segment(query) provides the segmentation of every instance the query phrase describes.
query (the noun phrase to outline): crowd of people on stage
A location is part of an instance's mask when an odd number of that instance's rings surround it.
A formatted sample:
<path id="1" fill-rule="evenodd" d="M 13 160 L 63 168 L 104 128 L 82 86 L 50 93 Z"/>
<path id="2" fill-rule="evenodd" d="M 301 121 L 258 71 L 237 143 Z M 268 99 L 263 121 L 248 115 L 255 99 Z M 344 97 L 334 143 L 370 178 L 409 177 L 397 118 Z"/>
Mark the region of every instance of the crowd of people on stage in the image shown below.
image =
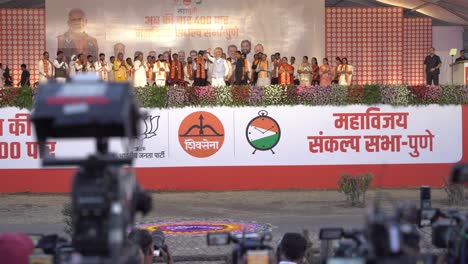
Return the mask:
<path id="1" fill-rule="evenodd" d="M 152 51 L 144 59 L 143 52 L 136 52 L 134 58 L 124 58 L 123 53 L 118 53 L 116 57 L 111 55 L 108 62 L 104 53 L 100 53 L 96 61 L 91 54 L 86 57 L 82 54 L 72 55 L 68 64 L 63 51 L 58 51 L 56 59 L 51 63 L 48 52 L 43 52 L 43 59 L 38 63 L 39 75 L 39 84 L 54 78 L 57 82 L 65 82 L 69 77 L 86 72 L 96 73 L 103 81 L 125 82 L 129 81 L 136 87 L 152 86 L 153 85 L 160 86 L 184 83 L 195 86 L 204 86 L 209 84 L 216 87 L 228 85 L 249 85 L 266 86 L 271 84 L 290 85 L 319 85 L 326 86 L 335 83 L 343 85 L 350 85 L 352 78 L 353 68 L 348 62 L 346 58 L 336 58 L 337 66 L 331 67 L 327 58 L 324 58 L 321 66 L 315 57 L 310 60 L 307 56 L 303 56 L 301 63 L 296 65 L 295 57 L 281 57 L 280 53 L 272 54 L 269 61 L 266 54 L 259 52 L 253 56 L 253 61 L 249 61 L 244 53 L 236 51 L 234 57 L 227 57 L 222 48 L 217 47 L 211 54 L 211 49 L 190 52 L 190 56 L 185 61 L 185 52 L 173 53 L 170 50 L 156 56 L 156 52 Z"/>
<path id="2" fill-rule="evenodd" d="M 145 58 L 142 52 L 136 52 L 133 59 L 129 57 L 124 60 L 124 55 L 121 51 L 115 56 L 111 56 L 108 61 L 105 54 L 101 52 L 96 59 L 92 55 L 76 54 L 67 59 L 63 51 L 58 51 L 55 59 L 51 60 L 48 52 L 43 52 L 43 57 L 38 63 L 39 83 L 44 83 L 50 80 L 54 80 L 58 82 L 65 82 L 75 75 L 83 73 L 95 73 L 102 81 L 131 82 L 134 87 L 157 86 L 180 84 L 195 86 L 211 85 L 216 87 L 228 85 L 247 85 L 266 86 L 271 84 L 290 85 L 317 85 L 326 86 L 335 83 L 343 85 L 350 85 L 352 80 L 353 68 L 348 62 L 346 58 L 336 58 L 336 67 L 330 66 L 328 58 L 323 58 L 321 66 L 314 56 L 310 61 L 308 56 L 303 56 L 301 62 L 297 64 L 294 56 L 288 58 L 278 53 L 272 54 L 269 59 L 266 53 L 260 52 L 256 53 L 251 61 L 246 58 L 246 54 L 236 50 L 228 58 L 221 48 L 217 47 L 213 52 L 209 49 L 198 51 L 192 50 L 186 59 L 184 50 L 174 54 L 170 50 L 156 56 L 156 52 L 151 50 Z M 21 86 L 29 85 L 29 73 L 23 63 Z"/>
<path id="3" fill-rule="evenodd" d="M 194 86 L 202 86 L 211 85 L 216 87 L 228 85 L 243 85 L 266 86 L 271 84 L 288 85 L 301 85 L 305 86 L 314 85 L 327 86 L 334 83 L 347 86 L 351 85 L 354 71 L 353 67 L 346 58 L 335 57 L 335 66 L 331 66 L 327 57 L 323 59 L 320 66 L 316 57 L 303 56 L 301 62 L 297 64 L 294 56 L 288 58 L 278 53 L 271 54 L 270 58 L 261 51 L 257 51 L 251 60 L 247 59 L 246 53 L 228 48 L 229 57 L 224 53 L 222 48 L 218 47 L 211 54 L 211 49 L 198 51 L 192 50 L 186 59 L 184 50 L 174 54 L 170 50 L 156 56 L 156 51 L 150 51 L 145 59 L 142 52 L 137 51 L 133 59 L 128 56 L 125 60 L 123 52 L 118 52 L 116 56 L 111 56 L 108 62 L 104 53 L 100 53 L 96 59 L 91 55 L 77 54 L 67 58 L 63 51 L 58 51 L 55 59 L 51 61 L 48 51 L 43 53 L 43 57 L 38 63 L 39 83 L 44 83 L 50 80 L 65 82 L 75 75 L 83 73 L 95 73 L 102 81 L 128 82 L 132 83 L 134 87 L 159 86 L 178 84 Z M 435 54 L 435 49 L 431 47 L 428 55 L 424 61 L 424 76 L 428 85 L 434 84 L 439 86 L 439 78 L 441 63 L 440 57 Z M 14 84 L 8 66 L 4 67 L 0 62 L 0 88 L 7 86 L 31 86 L 30 75 L 25 64 L 21 65 L 21 79 L 18 84 Z M 466 60 L 463 49 L 456 62 Z"/>

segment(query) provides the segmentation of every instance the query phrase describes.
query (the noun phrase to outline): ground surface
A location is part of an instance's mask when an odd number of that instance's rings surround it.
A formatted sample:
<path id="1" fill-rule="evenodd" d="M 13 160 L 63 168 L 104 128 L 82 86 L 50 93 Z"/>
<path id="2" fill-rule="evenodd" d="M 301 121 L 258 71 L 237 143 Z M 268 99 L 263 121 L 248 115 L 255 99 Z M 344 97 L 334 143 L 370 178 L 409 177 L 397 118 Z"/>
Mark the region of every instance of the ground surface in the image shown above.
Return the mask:
<path id="1" fill-rule="evenodd" d="M 314 241 L 320 227 L 334 227 L 338 226 L 347 228 L 360 227 L 364 226 L 364 215 L 367 208 L 350 208 L 345 204 L 343 195 L 335 191 L 244 191 L 242 192 L 171 192 L 153 193 L 154 208 L 150 215 L 137 221 L 178 220 L 182 219 L 199 220 L 218 220 L 229 219 L 237 221 L 256 221 L 260 223 L 270 223 L 273 227 L 274 240 L 278 241 L 284 232 L 300 232 L 304 229 L 308 229 Z M 63 233 L 63 225 L 61 211 L 63 204 L 69 201 L 69 197 L 65 195 L 0 194 L 0 232 L 16 231 L 38 233 Z M 409 190 L 385 190 L 381 200 L 384 208 L 391 212 L 394 204 L 407 201 L 419 204 L 419 189 Z M 447 207 L 445 202 L 446 196 L 444 190 L 432 190 L 433 207 Z M 185 255 L 191 254 L 190 248 L 194 246 L 195 241 L 185 239 L 189 243 L 174 249 L 174 254 Z M 367 196 L 368 204 L 376 197 L 377 191 L 370 191 Z M 204 247 L 205 238 L 199 238 L 200 242 L 196 248 Z M 173 240 L 174 246 L 178 242 Z"/>

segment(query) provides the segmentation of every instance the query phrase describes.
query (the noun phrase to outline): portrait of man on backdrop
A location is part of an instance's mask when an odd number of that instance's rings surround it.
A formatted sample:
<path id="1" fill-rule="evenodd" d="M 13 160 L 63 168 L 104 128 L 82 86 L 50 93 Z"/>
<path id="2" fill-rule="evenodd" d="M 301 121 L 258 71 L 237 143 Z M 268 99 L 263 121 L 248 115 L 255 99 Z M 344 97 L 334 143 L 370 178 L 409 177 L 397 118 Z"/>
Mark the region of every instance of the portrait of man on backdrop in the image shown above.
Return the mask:
<path id="1" fill-rule="evenodd" d="M 71 56 L 77 54 L 82 53 L 86 56 L 90 55 L 97 58 L 98 52 L 98 44 L 96 38 L 91 36 L 86 33 L 87 20 L 85 12 L 81 9 L 77 8 L 74 8 L 69 11 L 67 23 L 69 28 L 66 32 L 56 38 L 58 43 L 57 46 L 58 50 L 63 51 L 66 59 L 70 61 Z"/>

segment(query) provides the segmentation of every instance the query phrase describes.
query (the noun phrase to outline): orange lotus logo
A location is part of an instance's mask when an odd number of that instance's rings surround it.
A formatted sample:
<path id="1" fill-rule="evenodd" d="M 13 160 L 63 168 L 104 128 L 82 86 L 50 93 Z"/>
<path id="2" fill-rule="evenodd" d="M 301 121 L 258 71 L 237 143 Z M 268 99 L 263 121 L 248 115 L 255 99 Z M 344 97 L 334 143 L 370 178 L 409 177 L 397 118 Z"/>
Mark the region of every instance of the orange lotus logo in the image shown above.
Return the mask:
<path id="1" fill-rule="evenodd" d="M 224 140 L 224 128 L 220 120 L 214 115 L 208 112 L 203 111 L 199 111 L 191 114 L 186 117 L 185 118 L 180 125 L 178 133 L 180 145 L 189 155 L 200 158 L 205 158 L 213 155 L 222 147 Z"/>

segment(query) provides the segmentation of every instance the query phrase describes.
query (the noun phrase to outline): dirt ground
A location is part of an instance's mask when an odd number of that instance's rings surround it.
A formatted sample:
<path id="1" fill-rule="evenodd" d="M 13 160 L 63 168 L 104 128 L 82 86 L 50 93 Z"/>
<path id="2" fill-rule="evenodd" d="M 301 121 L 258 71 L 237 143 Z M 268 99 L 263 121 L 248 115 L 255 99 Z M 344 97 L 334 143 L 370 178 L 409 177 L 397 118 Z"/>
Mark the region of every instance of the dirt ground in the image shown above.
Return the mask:
<path id="1" fill-rule="evenodd" d="M 352 227 L 358 227 L 362 222 L 366 208 L 355 208 L 346 206 L 343 195 L 335 191 L 317 191 L 293 190 L 291 191 L 256 191 L 222 192 L 163 192 L 153 193 L 153 210 L 149 215 L 137 221 L 173 220 L 182 219 L 227 219 L 247 221 L 256 221 L 262 223 L 269 223 L 276 227 L 274 231 L 286 232 L 305 228 L 316 230 L 323 226 L 342 225 Z M 61 210 L 63 204 L 69 201 L 69 195 L 31 194 L 0 194 L 0 232 L 12 230 L 28 232 L 60 232 L 62 221 Z M 388 189 L 382 191 L 381 205 L 390 210 L 393 204 L 408 201 L 419 204 L 419 189 Z M 432 200 L 434 206 L 445 206 L 446 193 L 440 189 L 432 189 Z M 377 195 L 377 191 L 369 191 L 367 195 L 368 205 L 372 202 Z"/>
<path id="2" fill-rule="evenodd" d="M 221 220 L 228 219 L 236 221 L 253 221 L 272 225 L 274 238 L 277 242 L 285 232 L 301 232 L 304 228 L 310 231 L 313 241 L 317 242 L 317 232 L 322 227 L 333 227 L 358 228 L 364 226 L 364 216 L 367 208 L 355 208 L 347 206 L 344 200 L 344 196 L 336 191 L 320 191 L 293 190 L 289 191 L 250 191 L 228 192 L 158 192 L 152 194 L 154 206 L 152 212 L 146 217 L 137 219 L 137 222 L 142 222 L 166 220 Z M 63 204 L 69 201 L 68 195 L 30 194 L 0 194 L 0 232 L 15 231 L 31 233 L 63 233 L 63 227 L 61 211 Z M 382 206 L 390 213 L 398 203 L 408 201 L 419 204 L 419 189 L 388 189 L 380 192 Z M 443 189 L 432 189 L 432 196 L 433 206 L 446 208 L 446 195 Z M 368 205 L 377 197 L 378 191 L 369 191 L 367 195 Z M 430 238 L 426 238 L 426 243 L 430 243 Z M 180 254 L 189 254 L 183 252 L 179 249 Z"/>

